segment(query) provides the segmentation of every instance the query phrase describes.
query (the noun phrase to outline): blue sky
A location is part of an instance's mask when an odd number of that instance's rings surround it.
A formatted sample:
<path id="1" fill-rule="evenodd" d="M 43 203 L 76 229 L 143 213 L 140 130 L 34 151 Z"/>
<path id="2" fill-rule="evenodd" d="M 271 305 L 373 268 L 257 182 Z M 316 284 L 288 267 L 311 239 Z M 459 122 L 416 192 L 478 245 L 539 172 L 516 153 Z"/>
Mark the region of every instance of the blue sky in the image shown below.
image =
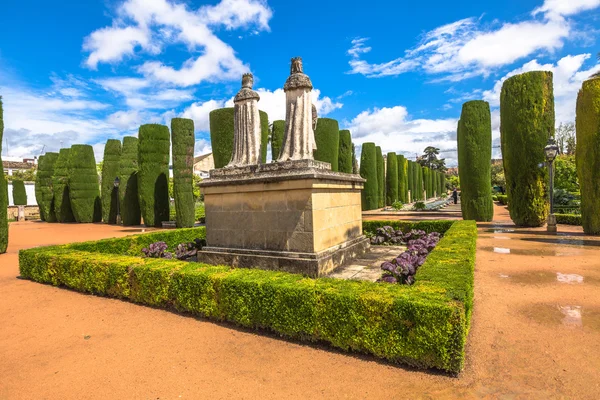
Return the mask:
<path id="1" fill-rule="evenodd" d="M 289 72 L 289 59 L 294 56 L 303 56 L 305 70 L 315 86 L 314 96 L 320 115 L 338 119 L 341 128 L 350 128 L 356 145 L 373 140 L 385 150 L 412 156 L 430 144 L 441 148 L 450 165 L 455 164 L 455 130 L 462 102 L 483 98 L 491 103 L 495 143 L 499 136 L 498 94 L 503 80 L 516 73 L 533 70 L 550 70 L 554 72 L 557 124 L 574 120 L 575 96 L 583 80 L 600 67 L 595 55 L 600 51 L 600 0 L 519 0 L 488 2 L 466 0 L 448 5 L 447 1 L 412 2 L 286 1 L 239 0 L 203 1 L 148 0 L 64 1 L 20 0 L 3 4 L 0 16 L 0 93 L 3 97 L 5 126 L 3 156 L 37 156 L 44 145 L 47 152 L 76 143 L 90 143 L 100 159 L 106 139 L 136 134 L 140 124 L 154 122 L 168 124 L 177 115 L 195 119 L 197 155 L 210 151 L 207 114 L 213 109 L 228 105 L 240 86 L 241 74 L 250 71 L 255 74 L 255 87 L 262 97 L 259 105 L 272 120 L 284 118 L 285 102 L 282 87 Z"/>

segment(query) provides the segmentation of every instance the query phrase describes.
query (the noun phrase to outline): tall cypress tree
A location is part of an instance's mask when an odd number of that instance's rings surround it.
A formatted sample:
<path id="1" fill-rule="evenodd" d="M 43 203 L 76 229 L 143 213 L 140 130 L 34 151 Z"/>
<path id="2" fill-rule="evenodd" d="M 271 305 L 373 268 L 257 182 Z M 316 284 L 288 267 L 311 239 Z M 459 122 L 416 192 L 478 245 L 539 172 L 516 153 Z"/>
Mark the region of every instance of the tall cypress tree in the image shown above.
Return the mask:
<path id="1" fill-rule="evenodd" d="M 353 169 L 353 156 L 352 147 L 351 134 L 349 130 L 339 130 L 339 147 L 338 168 L 339 172 L 348 173 L 352 173 Z"/>
<path id="2" fill-rule="evenodd" d="M 361 177 L 366 180 L 363 190 L 361 194 L 362 200 L 362 211 L 377 209 L 379 202 L 378 174 L 377 171 L 377 155 L 375 145 L 374 143 L 363 143 L 361 152 L 360 173 Z"/>
<path id="3" fill-rule="evenodd" d="M 378 208 L 383 208 L 385 204 L 385 163 L 383 157 L 382 150 L 380 146 L 376 146 L 376 154 L 378 189 L 379 196 L 378 203 Z"/>
<path id="4" fill-rule="evenodd" d="M 507 79 L 502 86 L 500 102 L 501 134 L 501 143 L 510 215 L 515 225 L 532 227 L 541 226 L 545 223 L 549 210 L 549 202 L 547 190 L 548 175 L 547 168 L 543 167 L 545 160 L 544 149 L 550 136 L 554 136 L 555 118 L 552 72 L 534 71 L 514 76 Z"/>
<path id="5" fill-rule="evenodd" d="M 138 160 L 139 164 L 138 181 L 138 191 L 141 214 L 146 226 L 162 227 L 162 221 L 169 221 L 169 210 L 170 206 L 168 185 L 169 171 L 170 134 L 167 126 L 156 124 L 146 124 L 139 127 Z"/>
<path id="6" fill-rule="evenodd" d="M 173 118 L 171 122 L 172 149 L 173 165 L 173 186 L 176 214 L 176 226 L 179 228 L 193 227 L 195 222 L 195 209 L 193 193 L 193 172 L 195 139 L 194 124 L 193 119 Z"/>
<path id="7" fill-rule="evenodd" d="M 279 155 L 285 133 L 285 120 L 277 120 L 273 122 L 272 129 L 271 143 L 272 155 L 272 160 L 277 160 Z"/>
<path id="8" fill-rule="evenodd" d="M 339 163 L 339 125 L 336 120 L 327 118 L 318 118 L 317 125 L 315 132 L 315 138 L 317 149 L 314 153 L 315 160 L 330 163 L 332 171 L 338 171 Z"/>
<path id="9" fill-rule="evenodd" d="M 403 203 L 407 203 L 408 179 L 407 163 L 405 157 L 402 155 L 398 155 L 398 166 L 399 194 L 399 198 Z"/>
<path id="10" fill-rule="evenodd" d="M 123 140 L 119 171 L 120 185 L 119 190 L 121 219 L 124 226 L 131 226 L 140 225 L 141 221 L 141 212 L 139 203 L 138 186 L 138 138 L 130 136 L 125 136 Z"/>
<path id="11" fill-rule="evenodd" d="M 120 163 L 120 159 L 122 150 L 121 141 L 114 139 L 108 139 L 105 146 L 102 168 L 101 190 L 102 208 L 102 218 L 105 223 L 112 224 L 116 224 L 117 216 L 117 210 L 119 206 L 118 189 L 114 187 L 114 182 L 119 173 Z"/>
<path id="12" fill-rule="evenodd" d="M 399 199 L 398 191 L 399 185 L 398 173 L 399 171 L 397 158 L 395 153 L 387 153 L 387 164 L 386 187 L 386 204 L 390 205 Z"/>
<path id="13" fill-rule="evenodd" d="M 70 148 L 60 149 L 58 158 L 55 164 L 54 173 L 52 178 L 54 194 L 54 208 L 57 221 L 63 223 L 75 222 L 75 218 L 72 209 L 70 197 L 69 174 L 69 170 Z"/>
<path id="14" fill-rule="evenodd" d="M 76 221 L 82 223 L 100 222 L 102 219 L 102 210 L 99 183 L 96 162 L 93 147 L 89 145 L 76 145 L 71 146 L 69 157 L 69 194 L 73 213 Z M 46 160 L 47 158 L 49 153 L 46 153 Z"/>
<path id="15" fill-rule="evenodd" d="M 55 164 L 58 158 L 58 153 L 52 152 L 47 152 L 40 160 L 38 164 L 38 170 L 40 189 L 41 201 L 38 205 L 43 211 L 46 222 L 57 222 L 57 220 L 54 208 L 55 203 L 52 179 L 54 172 Z"/>
<path id="16" fill-rule="evenodd" d="M 413 166 L 412 165 L 412 161 L 408 160 L 406 160 L 407 164 L 407 195 L 409 190 L 411 194 L 411 201 L 414 196 L 413 183 L 413 177 L 412 170 Z M 408 201 L 408 194 L 407 196 L 407 203 Z"/>

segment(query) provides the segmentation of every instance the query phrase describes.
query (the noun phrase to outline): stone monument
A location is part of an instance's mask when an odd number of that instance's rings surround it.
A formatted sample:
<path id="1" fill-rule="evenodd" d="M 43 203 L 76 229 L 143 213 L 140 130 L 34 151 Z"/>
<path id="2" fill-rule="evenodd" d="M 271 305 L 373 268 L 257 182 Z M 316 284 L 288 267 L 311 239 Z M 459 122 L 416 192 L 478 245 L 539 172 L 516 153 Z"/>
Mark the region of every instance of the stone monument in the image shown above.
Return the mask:
<path id="1" fill-rule="evenodd" d="M 205 199 L 207 245 L 198 255 L 198 261 L 210 264 L 287 271 L 315 277 L 324 275 L 345 264 L 368 249 L 369 241 L 362 233 L 361 191 L 365 182 L 360 176 L 332 171 L 329 163 L 315 161 L 313 155 L 316 145 L 314 134 L 316 119 L 316 109 L 311 101 L 312 82 L 304 72 L 301 58 L 293 58 L 290 75 L 285 84 L 286 100 L 286 129 L 281 152 L 275 163 L 258 165 L 258 154 L 249 157 L 251 145 L 236 145 L 254 142 L 248 136 L 261 131 L 250 126 L 255 121 L 250 117 L 256 108 L 258 95 L 254 96 L 250 86 L 244 86 L 236 98 L 236 108 L 242 100 L 246 109 L 235 110 L 235 144 L 231 163 L 225 168 L 210 171 L 210 178 L 203 180 L 200 186 Z M 238 119 L 238 112 L 246 117 Z"/>
<path id="2" fill-rule="evenodd" d="M 260 155 L 261 137 L 261 127 L 259 110 L 257 104 L 260 99 L 258 93 L 252 90 L 253 82 L 253 75 L 248 73 L 243 75 L 242 80 L 242 87 L 236 95 L 234 99 L 234 134 L 233 151 L 231 160 L 227 166 L 229 168 L 257 164 Z"/>

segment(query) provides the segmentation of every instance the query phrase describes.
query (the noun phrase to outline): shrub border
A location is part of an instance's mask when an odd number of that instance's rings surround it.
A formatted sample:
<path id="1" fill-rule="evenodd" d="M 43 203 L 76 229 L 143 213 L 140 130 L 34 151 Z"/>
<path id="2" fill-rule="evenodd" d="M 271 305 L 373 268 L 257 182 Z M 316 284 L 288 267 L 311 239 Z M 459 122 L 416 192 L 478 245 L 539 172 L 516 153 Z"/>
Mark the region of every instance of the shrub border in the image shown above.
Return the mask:
<path id="1" fill-rule="evenodd" d="M 271 330 L 282 336 L 307 341 L 326 342 L 337 348 L 371 354 L 381 358 L 421 368 L 434 368 L 456 373 L 464 367 L 466 337 L 469 331 L 473 297 L 473 277 L 477 231 L 474 221 L 428 221 L 411 224 L 400 221 L 364 221 L 367 230 L 379 223 L 419 229 L 448 227 L 442 239 L 417 273 L 417 282 L 411 286 L 320 278 L 314 279 L 290 273 L 211 266 L 174 260 L 147 259 L 136 256 L 148 244 L 161 239 L 172 248 L 176 244 L 204 236 L 204 228 L 180 229 L 99 241 L 20 250 L 19 261 L 21 276 L 39 282 L 68 287 L 77 291 L 125 299 L 156 307 L 169 308 L 220 321 L 228 321 L 247 328 Z"/>

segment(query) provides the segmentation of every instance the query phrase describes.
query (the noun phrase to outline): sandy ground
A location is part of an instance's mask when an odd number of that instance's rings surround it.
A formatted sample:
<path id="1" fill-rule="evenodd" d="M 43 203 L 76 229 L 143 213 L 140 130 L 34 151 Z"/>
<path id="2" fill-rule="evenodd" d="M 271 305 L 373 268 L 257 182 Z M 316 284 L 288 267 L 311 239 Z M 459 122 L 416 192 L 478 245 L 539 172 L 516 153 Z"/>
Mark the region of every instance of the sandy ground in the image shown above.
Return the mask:
<path id="1" fill-rule="evenodd" d="M 414 399 L 469 398 L 538 399 L 557 398 L 600 399 L 600 238 L 584 237 L 580 229 L 561 226 L 562 235 L 548 236 L 540 229 L 513 230 L 504 207 L 496 207 L 496 222 L 481 225 L 476 268 L 475 306 L 468 348 L 467 366 L 460 376 L 454 377 L 387 364 L 370 357 L 345 354 L 325 347 L 311 346 L 286 341 L 267 335 L 117 300 L 92 296 L 18 279 L 17 249 L 41 245 L 119 236 L 132 233 L 121 228 L 99 225 L 63 225 L 28 222 L 10 224 L 11 243 L 8 254 L 0 255 L 0 399 L 285 399 L 289 398 Z"/>

